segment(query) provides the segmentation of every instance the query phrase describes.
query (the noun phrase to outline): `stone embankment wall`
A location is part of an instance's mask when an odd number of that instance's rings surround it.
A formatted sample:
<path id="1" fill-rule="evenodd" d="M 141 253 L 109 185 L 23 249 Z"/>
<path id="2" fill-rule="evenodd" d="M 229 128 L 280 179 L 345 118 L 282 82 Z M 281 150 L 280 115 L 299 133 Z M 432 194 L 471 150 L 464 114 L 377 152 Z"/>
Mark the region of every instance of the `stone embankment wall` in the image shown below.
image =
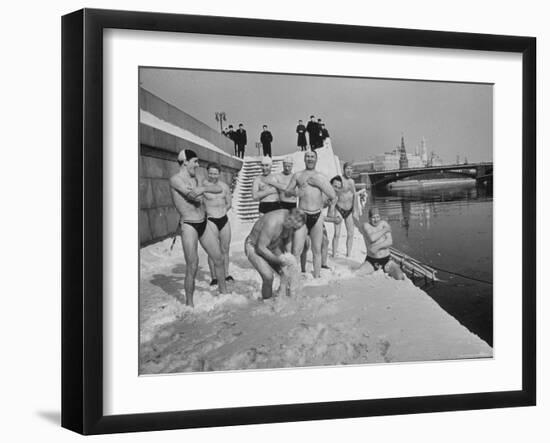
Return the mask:
<path id="1" fill-rule="evenodd" d="M 206 175 L 206 165 L 210 162 L 220 163 L 221 167 L 221 179 L 230 186 L 242 165 L 242 161 L 232 156 L 234 147 L 231 141 L 205 124 L 147 91 L 141 88 L 139 92 L 140 111 L 150 114 L 155 117 L 154 122 L 163 122 L 155 127 L 140 121 L 139 128 L 140 152 L 139 179 L 139 233 L 141 246 L 156 242 L 174 234 L 178 227 L 179 216 L 173 204 L 169 183 L 169 178 L 178 171 L 177 156 L 180 151 L 186 148 L 194 150 L 200 159 L 199 180 Z M 166 128 L 180 128 L 196 136 L 193 141 L 173 134 Z M 218 150 L 212 149 L 207 145 L 214 145 Z"/>

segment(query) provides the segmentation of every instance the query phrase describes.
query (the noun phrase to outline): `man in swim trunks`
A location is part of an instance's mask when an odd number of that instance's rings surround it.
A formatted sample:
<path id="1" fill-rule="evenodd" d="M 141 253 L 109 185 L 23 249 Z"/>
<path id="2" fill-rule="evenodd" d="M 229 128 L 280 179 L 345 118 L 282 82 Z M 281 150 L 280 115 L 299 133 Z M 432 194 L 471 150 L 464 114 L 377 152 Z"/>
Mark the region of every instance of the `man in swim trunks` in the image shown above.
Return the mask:
<path id="1" fill-rule="evenodd" d="M 259 201 L 259 213 L 262 215 L 274 210 L 280 209 L 279 192 L 273 185 L 273 178 L 271 175 L 272 161 L 271 157 L 262 157 L 261 164 L 261 174 L 254 179 L 252 187 L 252 196 L 254 200 Z"/>
<path id="2" fill-rule="evenodd" d="M 299 197 L 298 207 L 306 213 L 306 222 L 304 226 L 295 232 L 293 243 L 293 253 L 299 261 L 307 237 L 309 234 L 313 256 L 313 265 L 314 269 L 313 274 L 315 278 L 319 278 L 322 260 L 321 255 L 323 235 L 323 225 L 324 217 L 322 213 L 323 203 L 323 195 L 326 195 L 329 200 L 333 201 L 336 197 L 334 190 L 326 177 L 315 169 L 317 161 L 317 153 L 314 151 L 306 151 L 304 155 L 304 160 L 306 169 L 296 173 L 292 176 L 286 191 L 288 193 L 293 193 Z"/>
<path id="3" fill-rule="evenodd" d="M 210 163 L 207 167 L 207 179 L 203 182 L 203 186 L 218 185 L 222 188 L 222 193 L 215 193 L 205 192 L 203 198 L 208 222 L 214 234 L 219 242 L 223 256 L 226 281 L 233 281 L 233 277 L 229 275 L 229 253 L 231 238 L 231 229 L 227 214 L 232 205 L 232 198 L 230 190 L 227 184 L 219 180 L 221 169 L 220 165 L 215 163 Z M 212 278 L 211 285 L 215 285 L 219 282 L 216 277 L 213 261 L 209 258 L 209 265 Z"/>
<path id="4" fill-rule="evenodd" d="M 351 163 L 347 162 L 344 165 L 344 176 L 342 177 L 338 176 L 341 183 L 340 189 L 337 193 L 337 199 L 335 208 L 340 214 L 346 227 L 347 236 L 346 243 L 346 257 L 350 257 L 351 255 L 353 245 L 354 225 L 352 215 L 353 209 L 356 204 L 356 190 L 354 181 L 351 177 L 353 170 Z M 342 224 L 340 224 L 335 226 L 334 236 L 332 242 L 332 257 L 334 258 L 338 250 L 339 240 Z"/>
<path id="5" fill-rule="evenodd" d="M 272 211 L 259 218 L 245 241 L 245 253 L 253 266 L 259 272 L 262 279 L 262 298 L 267 299 L 271 298 L 273 294 L 273 285 L 274 273 L 281 273 L 281 269 L 286 263 L 281 259 L 281 255 L 289 250 L 295 231 L 303 226 L 305 221 L 305 214 L 300 210 L 295 208 L 289 211 L 284 209 Z"/>
<path id="6" fill-rule="evenodd" d="M 170 183 L 173 200 L 181 219 L 181 232 L 183 249 L 186 263 L 186 273 L 184 285 L 187 305 L 193 307 L 195 303 L 193 299 L 196 275 L 198 268 L 198 241 L 200 243 L 213 262 L 216 276 L 220 277 L 219 286 L 219 293 L 226 293 L 225 274 L 223 258 L 219 243 L 207 223 L 203 198 L 205 192 L 222 194 L 223 190 L 219 184 L 199 186 L 196 173 L 199 164 L 196 153 L 189 149 L 183 149 L 178 156 L 178 162 L 180 166 L 179 172 L 170 178 Z"/>
<path id="7" fill-rule="evenodd" d="M 327 213 L 324 218 L 323 231 L 323 237 L 321 251 L 321 269 L 330 269 L 328 265 L 328 247 L 329 243 L 328 234 L 325 224 L 330 223 L 337 225 L 342 222 L 342 218 L 334 208 L 335 206 L 334 202 L 330 202 L 324 194 L 323 199 L 324 203 L 323 208 L 328 208 Z M 301 257 L 301 269 L 305 274 L 306 270 L 307 252 L 310 248 L 310 242 L 307 238 Z M 330 182 L 336 193 L 341 187 L 341 182 L 335 181 L 335 176 Z"/>
<path id="8" fill-rule="evenodd" d="M 283 159 L 283 172 L 269 175 L 263 179 L 267 183 L 275 187 L 279 193 L 279 203 L 281 208 L 290 210 L 297 207 L 297 197 L 293 194 L 287 194 L 286 190 L 292 177 L 293 159 L 290 155 Z"/>
<path id="9" fill-rule="evenodd" d="M 391 232 L 391 227 L 385 220 L 381 220 L 379 212 L 376 207 L 369 208 L 369 222 L 362 223 L 359 219 L 358 211 L 354 211 L 353 219 L 357 227 L 362 234 L 367 248 L 367 255 L 365 261 L 356 272 L 362 275 L 368 275 L 379 269 L 381 269 L 396 280 L 404 280 L 404 275 L 397 263 L 391 259 L 390 248 L 393 242 Z"/>

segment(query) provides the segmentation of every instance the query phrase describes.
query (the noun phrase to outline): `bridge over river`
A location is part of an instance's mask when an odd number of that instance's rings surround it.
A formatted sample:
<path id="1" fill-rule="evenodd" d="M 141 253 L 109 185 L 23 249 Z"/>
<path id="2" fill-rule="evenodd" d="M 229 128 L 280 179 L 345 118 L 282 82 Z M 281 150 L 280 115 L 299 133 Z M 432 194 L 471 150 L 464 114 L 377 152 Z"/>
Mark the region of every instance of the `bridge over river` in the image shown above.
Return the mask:
<path id="1" fill-rule="evenodd" d="M 386 186 L 390 183 L 412 177 L 417 177 L 426 176 L 427 179 L 436 179 L 438 174 L 447 178 L 472 178 L 481 183 L 485 183 L 492 182 L 493 174 L 493 162 L 482 162 L 478 163 L 455 165 L 446 165 L 416 168 L 411 168 L 390 170 L 366 172 L 361 173 L 354 177 L 357 181 L 376 187 Z"/>

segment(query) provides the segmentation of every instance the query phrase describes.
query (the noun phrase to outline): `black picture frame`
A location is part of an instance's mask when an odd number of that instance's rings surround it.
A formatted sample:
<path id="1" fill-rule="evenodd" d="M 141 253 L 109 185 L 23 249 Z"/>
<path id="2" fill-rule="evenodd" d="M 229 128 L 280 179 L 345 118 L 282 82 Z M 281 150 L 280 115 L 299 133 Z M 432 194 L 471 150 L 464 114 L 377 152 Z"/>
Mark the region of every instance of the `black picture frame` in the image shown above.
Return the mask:
<path id="1" fill-rule="evenodd" d="M 85 9 L 63 16 L 62 22 L 62 426 L 83 434 L 96 434 L 281 422 L 525 406 L 535 405 L 536 401 L 536 38 L 525 37 L 416 30 L 204 16 Z M 522 389 L 514 391 L 477 393 L 263 406 L 106 416 L 103 411 L 103 270 L 103 122 L 103 31 L 110 28 L 122 29 L 341 42 L 520 53 L 522 57 L 522 193 L 523 197 L 522 270 Z"/>

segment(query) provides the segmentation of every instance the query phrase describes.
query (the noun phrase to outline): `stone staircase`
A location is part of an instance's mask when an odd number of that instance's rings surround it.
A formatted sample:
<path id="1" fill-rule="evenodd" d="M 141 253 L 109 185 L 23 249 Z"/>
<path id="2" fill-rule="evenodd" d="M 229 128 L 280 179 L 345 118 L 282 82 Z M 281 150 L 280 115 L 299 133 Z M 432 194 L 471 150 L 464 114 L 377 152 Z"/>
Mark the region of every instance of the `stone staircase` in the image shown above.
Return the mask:
<path id="1" fill-rule="evenodd" d="M 259 216 L 258 206 L 259 202 L 252 199 L 252 185 L 255 178 L 261 174 L 261 159 L 257 157 L 244 157 L 243 165 L 238 175 L 235 188 L 233 195 L 233 206 L 239 218 L 242 222 L 254 222 Z M 273 158 L 272 169 L 272 173 L 277 173 L 282 171 L 282 157 L 278 158 Z"/>

